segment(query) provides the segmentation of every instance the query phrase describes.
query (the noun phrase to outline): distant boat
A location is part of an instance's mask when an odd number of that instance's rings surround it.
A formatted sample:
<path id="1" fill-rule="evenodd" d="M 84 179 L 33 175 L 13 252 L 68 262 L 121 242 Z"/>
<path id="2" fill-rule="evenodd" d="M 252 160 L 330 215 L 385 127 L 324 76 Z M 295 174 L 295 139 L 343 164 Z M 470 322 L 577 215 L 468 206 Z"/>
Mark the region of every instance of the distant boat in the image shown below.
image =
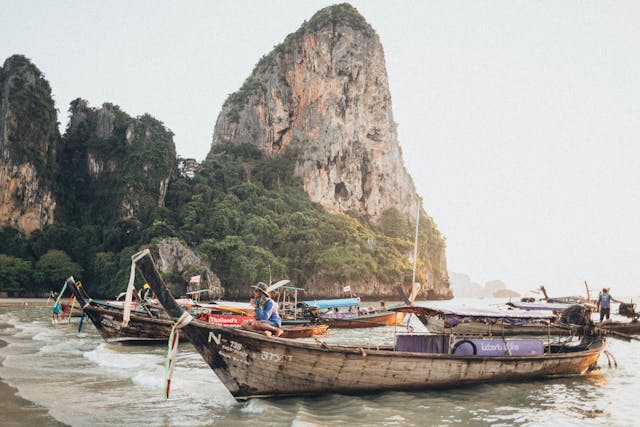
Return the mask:
<path id="1" fill-rule="evenodd" d="M 90 299 L 80 282 L 69 281 L 69 288 L 76 296 L 82 307 L 83 312 L 87 315 L 105 341 L 110 343 L 131 344 L 153 344 L 166 343 L 169 337 L 173 323 L 161 306 L 147 303 L 143 304 L 137 304 L 132 310 L 128 322 L 123 322 L 124 316 L 124 308 L 121 302 L 110 302 Z M 239 327 L 243 319 L 254 318 L 242 314 L 249 304 L 228 302 L 219 302 L 215 304 L 207 304 L 199 305 L 191 299 L 182 299 L 179 303 L 183 309 L 189 309 L 195 316 L 208 323 L 233 327 Z M 302 338 L 311 337 L 325 333 L 328 325 L 314 325 L 312 326 L 284 326 L 282 338 Z"/>
<path id="2" fill-rule="evenodd" d="M 275 396 L 298 396 L 304 394 L 337 393 L 375 393 L 388 390 L 413 390 L 450 387 L 501 381 L 518 381 L 549 377 L 583 375 L 596 368 L 597 361 L 604 348 L 604 339 L 598 336 L 588 337 L 574 345 L 543 345 L 542 340 L 528 340 L 524 354 L 519 353 L 510 340 L 494 340 L 484 349 L 482 342 L 451 345 L 452 336 L 448 334 L 414 334 L 402 339 L 397 336 L 395 346 L 367 348 L 360 346 L 332 345 L 322 342 L 310 343 L 265 336 L 243 330 L 212 325 L 190 317 L 174 300 L 159 275 L 149 250 L 137 254 L 140 269 L 161 303 L 173 318 L 179 319 L 180 329 L 234 397 L 238 399 Z M 401 312 L 408 310 L 417 314 L 430 314 L 419 307 L 409 306 L 396 309 Z M 471 354 L 460 354 L 469 352 L 467 347 L 476 348 Z M 503 348 L 497 356 L 490 352 Z"/>
<path id="3" fill-rule="evenodd" d="M 547 311 L 553 315 L 548 322 L 519 324 L 505 323 L 487 323 L 480 319 L 469 320 L 455 326 L 456 333 L 463 334 L 505 336 L 544 336 L 548 335 L 561 336 L 574 335 L 578 326 L 563 322 L 561 318 L 563 313 L 572 307 L 580 305 L 591 311 L 593 305 L 588 305 L 561 303 L 550 303 L 543 301 L 537 302 L 507 302 L 503 310 L 507 312 L 515 310 L 536 311 Z M 629 321 L 615 321 L 609 320 L 602 322 L 594 323 L 594 327 L 613 337 L 628 340 L 632 339 L 626 335 L 635 335 L 640 334 L 640 322 L 636 319 Z M 430 316 L 426 322 L 428 330 L 434 333 L 441 333 L 450 332 L 453 326 L 447 322 L 446 316 Z"/>
<path id="4" fill-rule="evenodd" d="M 322 322 L 329 325 L 332 328 L 366 328 L 386 326 L 402 325 L 407 313 L 393 310 L 393 308 L 362 308 L 360 305 L 360 298 L 348 298 L 313 300 L 304 301 L 300 303 L 305 310 L 315 312 Z M 415 283 L 410 296 L 407 303 L 412 305 L 420 289 L 420 285 Z"/>

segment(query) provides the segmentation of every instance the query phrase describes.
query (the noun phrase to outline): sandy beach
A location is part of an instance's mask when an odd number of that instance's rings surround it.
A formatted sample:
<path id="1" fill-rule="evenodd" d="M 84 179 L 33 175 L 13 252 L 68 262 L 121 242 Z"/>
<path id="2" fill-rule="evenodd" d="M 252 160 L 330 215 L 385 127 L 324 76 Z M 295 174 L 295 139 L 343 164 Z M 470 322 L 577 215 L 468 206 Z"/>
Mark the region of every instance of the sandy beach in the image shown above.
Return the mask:
<path id="1" fill-rule="evenodd" d="M 22 306 L 29 307 L 27 306 L 36 307 L 44 307 L 48 305 L 53 306 L 53 303 L 51 299 L 41 298 L 0 298 L 0 307 L 17 307 Z"/>
<path id="2" fill-rule="evenodd" d="M 1 423 L 3 427 L 8 427 L 49 426 L 65 426 L 49 415 L 48 410 L 20 397 L 16 395 L 17 390 L 4 382 L 0 377 L 0 405 Z M 4 298 L 0 300 L 0 306 L 24 306 L 25 301 L 30 306 L 46 306 L 47 299 L 26 299 Z M 0 323 L 0 335 L 2 335 L 2 330 L 8 328 L 7 324 Z M 7 346 L 6 342 L 0 339 L 0 347 Z M 0 365 L 4 360 L 0 359 Z"/>

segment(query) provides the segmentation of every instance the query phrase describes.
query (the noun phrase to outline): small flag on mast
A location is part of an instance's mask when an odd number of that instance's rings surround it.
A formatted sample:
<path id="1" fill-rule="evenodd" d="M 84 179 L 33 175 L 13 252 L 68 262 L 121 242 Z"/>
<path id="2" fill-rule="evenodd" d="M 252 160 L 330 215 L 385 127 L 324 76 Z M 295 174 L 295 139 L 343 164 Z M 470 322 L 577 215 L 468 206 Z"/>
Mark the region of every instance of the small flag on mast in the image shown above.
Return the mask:
<path id="1" fill-rule="evenodd" d="M 343 292 L 350 292 L 351 290 L 350 285 L 345 286 L 343 288 Z"/>

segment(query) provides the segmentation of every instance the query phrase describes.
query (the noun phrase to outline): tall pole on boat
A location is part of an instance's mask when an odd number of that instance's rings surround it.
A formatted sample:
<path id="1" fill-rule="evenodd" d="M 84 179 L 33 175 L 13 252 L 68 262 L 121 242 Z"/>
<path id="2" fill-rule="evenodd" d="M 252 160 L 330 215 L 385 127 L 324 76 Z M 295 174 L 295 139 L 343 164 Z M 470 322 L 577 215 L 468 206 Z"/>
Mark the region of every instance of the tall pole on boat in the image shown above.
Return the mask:
<path id="1" fill-rule="evenodd" d="M 413 269 L 412 282 L 411 287 L 412 285 L 412 294 L 414 293 L 413 288 L 415 284 L 416 269 L 417 259 L 417 250 L 419 222 L 419 218 L 420 212 L 419 210 L 420 206 L 419 198 L 417 201 L 416 216 L 416 222 L 415 233 L 414 246 Z"/>

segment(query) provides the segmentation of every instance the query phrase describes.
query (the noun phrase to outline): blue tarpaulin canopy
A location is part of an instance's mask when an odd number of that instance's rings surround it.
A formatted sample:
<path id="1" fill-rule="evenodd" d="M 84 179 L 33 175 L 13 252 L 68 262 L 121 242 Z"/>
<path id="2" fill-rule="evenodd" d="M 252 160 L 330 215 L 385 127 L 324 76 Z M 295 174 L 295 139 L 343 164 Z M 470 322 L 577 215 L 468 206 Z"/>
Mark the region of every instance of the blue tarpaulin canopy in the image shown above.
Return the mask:
<path id="1" fill-rule="evenodd" d="M 323 309 L 342 308 L 355 307 L 359 306 L 360 302 L 360 298 L 344 298 L 342 299 L 327 299 L 323 300 L 303 301 L 303 303 L 309 306 L 316 307 Z"/>

